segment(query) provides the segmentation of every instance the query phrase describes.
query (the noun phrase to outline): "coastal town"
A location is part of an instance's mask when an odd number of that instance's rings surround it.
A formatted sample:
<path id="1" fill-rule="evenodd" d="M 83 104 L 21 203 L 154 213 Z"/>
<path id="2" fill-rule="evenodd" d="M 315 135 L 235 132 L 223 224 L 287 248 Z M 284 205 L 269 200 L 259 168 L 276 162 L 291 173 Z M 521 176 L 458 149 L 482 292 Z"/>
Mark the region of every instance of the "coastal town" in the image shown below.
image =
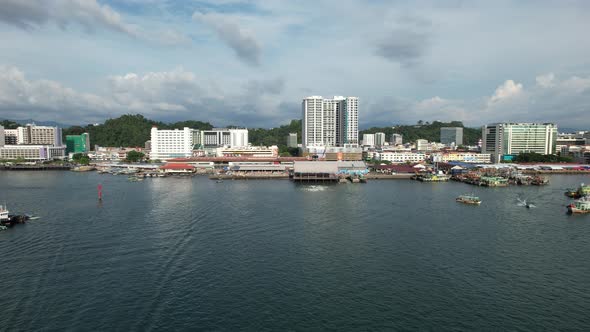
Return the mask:
<path id="1" fill-rule="evenodd" d="M 90 134 L 64 135 L 61 127 L 26 124 L 13 128 L 0 127 L 0 167 L 5 170 L 48 170 L 97 171 L 102 174 L 124 174 L 133 182 L 148 177 L 207 175 L 215 180 L 230 179 L 291 179 L 295 181 L 364 182 L 368 179 L 399 179 L 410 178 L 426 182 L 439 182 L 451 179 L 467 183 L 488 186 L 499 186 L 511 184 L 546 184 L 540 174 L 589 172 L 590 152 L 590 132 L 559 133 L 556 125 L 551 123 L 495 123 L 482 126 L 480 139 L 473 145 L 464 144 L 463 127 L 439 127 L 439 141 L 430 141 L 421 138 L 408 141 L 392 127 L 393 134 L 388 136 L 383 132 L 365 132 L 360 135 L 358 124 L 358 98 L 337 96 L 330 98 L 311 96 L 302 100 L 301 132 L 290 133 L 284 138 L 284 145 L 294 154 L 286 156 L 279 152 L 279 146 L 257 146 L 250 144 L 248 128 L 214 128 L 207 130 L 188 128 L 161 129 L 153 126 L 143 146 L 111 147 L 92 145 Z M 552 162 L 523 162 L 524 157 L 544 157 Z M 419 128 L 424 124 L 415 124 Z"/>

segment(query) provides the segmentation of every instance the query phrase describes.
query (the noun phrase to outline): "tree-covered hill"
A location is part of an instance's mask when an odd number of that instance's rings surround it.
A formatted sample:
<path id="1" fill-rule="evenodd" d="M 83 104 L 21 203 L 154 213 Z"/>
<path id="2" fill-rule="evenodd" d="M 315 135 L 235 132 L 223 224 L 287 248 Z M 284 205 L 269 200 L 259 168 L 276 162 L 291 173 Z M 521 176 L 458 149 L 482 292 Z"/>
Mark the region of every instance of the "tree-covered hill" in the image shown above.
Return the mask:
<path id="1" fill-rule="evenodd" d="M 301 120 L 291 120 L 290 124 L 280 126 L 280 127 L 268 129 L 260 128 L 249 129 L 249 139 L 252 145 L 258 145 L 267 146 L 276 145 L 283 150 L 283 147 L 286 147 L 287 140 L 287 136 L 291 133 L 298 133 L 298 143 L 302 142 L 301 141 Z"/>
<path id="2" fill-rule="evenodd" d="M 373 133 L 382 132 L 386 134 L 386 139 L 389 140 L 391 135 L 395 133 L 403 135 L 403 142 L 411 142 L 420 139 L 424 139 L 437 142 L 440 141 L 440 127 L 463 127 L 463 143 L 466 145 L 476 145 L 481 136 L 481 129 L 477 128 L 470 128 L 464 127 L 463 123 L 459 121 L 443 122 L 435 121 L 431 123 L 420 121 L 417 125 L 398 125 L 391 127 L 382 127 L 384 128 L 373 127 L 359 132 L 359 139 L 362 139 L 362 135 L 366 133 Z"/>
<path id="3" fill-rule="evenodd" d="M 8 120 L 2 120 L 1 122 L 0 120 L 0 125 L 4 127 L 6 129 L 15 129 L 20 126 L 20 124 L 16 122 Z"/>
<path id="4" fill-rule="evenodd" d="M 106 120 L 104 124 L 97 125 L 75 126 L 63 129 L 63 135 L 78 135 L 85 132 L 89 132 L 91 145 L 123 147 L 132 146 L 143 146 L 146 141 L 150 139 L 150 130 L 154 125 L 161 129 L 172 129 L 188 127 L 193 129 L 208 130 L 213 128 L 213 125 L 207 122 L 195 121 L 184 121 L 172 123 L 165 123 L 148 119 L 141 115 L 124 115 L 118 118 Z M 261 145 L 268 146 L 275 145 L 279 146 L 281 152 L 287 151 L 286 145 L 286 141 L 288 134 L 293 132 L 298 133 L 298 140 L 301 141 L 301 120 L 292 120 L 290 124 L 274 128 L 268 129 L 259 128 L 249 129 L 249 140 L 252 145 Z M 227 126 L 231 128 L 236 126 Z"/>
<path id="5" fill-rule="evenodd" d="M 90 133 L 90 140 L 91 146 L 97 145 L 102 146 L 126 147 L 131 146 L 135 147 L 140 146 L 144 146 L 145 142 L 149 140 L 151 128 L 155 125 L 160 129 L 171 129 L 187 127 L 205 130 L 210 129 L 214 126 L 207 122 L 195 121 L 185 121 L 173 123 L 166 123 L 150 120 L 139 114 L 134 115 L 124 115 L 118 118 L 110 119 L 99 125 L 75 126 L 70 127 L 62 130 L 64 135 L 77 135 L 86 132 Z"/>

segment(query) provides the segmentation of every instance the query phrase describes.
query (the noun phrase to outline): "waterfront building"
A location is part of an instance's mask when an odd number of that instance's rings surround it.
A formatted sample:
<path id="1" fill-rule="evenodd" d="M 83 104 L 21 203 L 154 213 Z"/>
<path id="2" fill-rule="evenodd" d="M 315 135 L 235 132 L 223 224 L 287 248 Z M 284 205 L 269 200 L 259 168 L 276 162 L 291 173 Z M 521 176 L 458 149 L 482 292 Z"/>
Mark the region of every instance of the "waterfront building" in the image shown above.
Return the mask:
<path id="1" fill-rule="evenodd" d="M 291 148 L 295 148 L 298 147 L 297 138 L 297 133 L 289 133 L 289 135 L 287 137 L 287 147 Z"/>
<path id="2" fill-rule="evenodd" d="M 533 152 L 541 154 L 555 154 L 555 150 L 557 135 L 557 125 L 550 123 L 496 123 L 482 126 L 482 137 L 483 141 L 482 148 L 482 153 L 487 153 L 491 154 L 493 162 L 499 162 L 503 160 L 510 160 L 511 156 L 524 152 Z"/>
<path id="3" fill-rule="evenodd" d="M 42 161 L 56 159 L 63 159 L 65 156 L 65 147 L 62 143 L 61 133 L 61 129 L 57 127 L 48 127 L 42 126 L 29 125 L 11 130 L 5 129 L 0 125 L 0 159 L 22 159 L 30 161 Z"/>
<path id="4" fill-rule="evenodd" d="M 440 130 L 440 141 L 441 143 L 449 146 L 453 144 L 456 146 L 463 144 L 463 127 L 441 127 Z"/>
<path id="5" fill-rule="evenodd" d="M 43 126 L 37 126 L 33 124 L 27 124 L 26 126 L 17 128 L 17 144 L 22 145 L 38 145 L 61 146 L 63 145 L 62 138 L 62 132 L 61 128 L 57 127 Z"/>
<path id="6" fill-rule="evenodd" d="M 268 147 L 260 146 L 248 146 L 244 147 L 225 147 L 217 148 L 216 153 L 216 157 L 242 157 L 265 158 L 275 158 L 279 156 L 279 151 L 278 146 L 272 146 Z"/>
<path id="7" fill-rule="evenodd" d="M 385 151 L 383 152 L 376 152 L 373 154 L 373 158 L 380 161 L 388 161 L 392 163 L 405 163 L 407 162 L 416 163 L 425 161 L 426 157 L 426 154 L 418 152 L 414 153 L 415 152 L 403 152 Z"/>
<path id="8" fill-rule="evenodd" d="M 66 154 L 73 153 L 88 153 L 90 150 L 90 142 L 88 133 L 84 133 L 80 135 L 66 135 Z"/>
<path id="9" fill-rule="evenodd" d="M 374 147 L 376 142 L 375 143 L 376 139 L 375 134 L 363 134 L 363 136 L 362 145 L 368 147 Z"/>
<path id="10" fill-rule="evenodd" d="M 293 167 L 293 181 L 337 181 L 342 176 L 362 176 L 368 173 L 367 165 L 362 161 L 295 161 Z"/>
<path id="11" fill-rule="evenodd" d="M 65 146 L 40 145 L 5 145 L 0 148 L 0 159 L 22 159 L 30 161 L 43 161 L 57 159 L 63 159 L 65 156 Z"/>
<path id="12" fill-rule="evenodd" d="M 362 147 L 348 147 L 310 147 L 304 150 L 302 156 L 303 157 L 314 159 L 320 159 L 330 161 L 358 161 L 362 160 Z"/>
<path id="13" fill-rule="evenodd" d="M 175 158 L 188 158 L 192 156 L 194 142 L 193 141 L 193 130 L 185 126 L 182 130 L 177 129 L 171 130 L 160 130 L 154 126 L 151 130 L 151 145 L 150 158 L 153 160 L 165 160 Z"/>
<path id="14" fill-rule="evenodd" d="M 380 147 L 384 146 L 386 142 L 385 133 L 381 132 L 379 132 L 374 134 L 375 136 L 375 140 L 374 138 L 375 144 L 375 146 Z"/>
<path id="15" fill-rule="evenodd" d="M 403 143 L 403 136 L 400 134 L 392 134 L 391 137 L 390 141 L 390 145 L 402 145 Z"/>
<path id="16" fill-rule="evenodd" d="M 350 97 L 336 96 L 331 99 L 325 99 L 320 96 L 311 96 L 303 99 L 302 104 L 302 144 L 304 149 L 311 147 L 330 146 L 330 147 L 337 146 L 342 147 L 349 146 L 353 147 L 358 145 L 358 97 Z"/>
<path id="17" fill-rule="evenodd" d="M 487 153 L 463 152 L 452 151 L 448 152 L 435 153 L 431 154 L 431 160 L 438 162 L 449 162 L 453 161 L 456 162 L 475 163 L 480 164 L 487 163 L 491 163 L 491 154 Z"/>

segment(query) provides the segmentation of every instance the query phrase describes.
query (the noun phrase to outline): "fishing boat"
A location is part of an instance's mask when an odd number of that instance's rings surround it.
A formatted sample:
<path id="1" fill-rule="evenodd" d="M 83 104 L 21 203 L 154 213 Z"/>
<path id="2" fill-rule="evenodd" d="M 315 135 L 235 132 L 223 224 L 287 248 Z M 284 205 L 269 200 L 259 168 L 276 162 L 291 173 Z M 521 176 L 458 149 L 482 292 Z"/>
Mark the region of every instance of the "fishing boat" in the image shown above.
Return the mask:
<path id="1" fill-rule="evenodd" d="M 481 204 L 481 201 L 479 197 L 472 195 L 461 195 L 455 199 L 457 200 L 455 201 L 462 203 L 468 204 L 477 205 Z"/>
<path id="2" fill-rule="evenodd" d="M 582 182 L 579 187 L 576 189 L 567 189 L 565 193 L 566 196 L 573 198 L 579 198 L 583 197 L 590 196 L 590 186 L 586 185 Z"/>
<path id="3" fill-rule="evenodd" d="M 584 197 L 580 199 L 575 201 L 571 204 L 567 206 L 568 210 L 568 213 L 573 214 L 583 214 L 590 213 L 590 198 L 586 197 Z"/>
<path id="4" fill-rule="evenodd" d="M 0 205 L 0 224 L 10 221 L 9 212 L 6 206 L 7 205 Z"/>

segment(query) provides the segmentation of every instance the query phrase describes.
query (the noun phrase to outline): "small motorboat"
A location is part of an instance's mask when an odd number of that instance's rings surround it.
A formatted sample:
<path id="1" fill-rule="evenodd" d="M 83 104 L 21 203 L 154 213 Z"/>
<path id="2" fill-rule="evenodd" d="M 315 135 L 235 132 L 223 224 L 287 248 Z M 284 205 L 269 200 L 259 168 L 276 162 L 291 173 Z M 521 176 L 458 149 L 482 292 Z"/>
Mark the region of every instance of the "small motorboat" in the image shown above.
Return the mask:
<path id="1" fill-rule="evenodd" d="M 455 199 L 457 200 L 455 201 L 462 203 L 474 205 L 480 205 L 481 203 L 481 201 L 479 197 L 472 195 L 461 195 Z"/>

